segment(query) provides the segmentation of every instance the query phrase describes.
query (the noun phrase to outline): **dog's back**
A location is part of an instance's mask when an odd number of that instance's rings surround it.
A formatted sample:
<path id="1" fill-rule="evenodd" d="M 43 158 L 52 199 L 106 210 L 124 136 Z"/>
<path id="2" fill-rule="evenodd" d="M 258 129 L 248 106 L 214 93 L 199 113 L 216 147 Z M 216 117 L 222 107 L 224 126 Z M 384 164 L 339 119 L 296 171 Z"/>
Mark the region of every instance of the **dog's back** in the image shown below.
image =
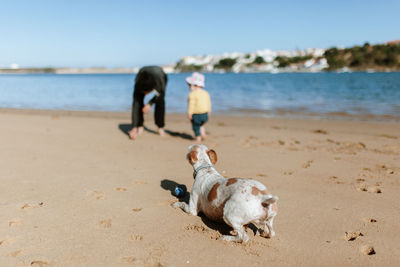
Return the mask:
<path id="1" fill-rule="evenodd" d="M 268 215 L 272 215 L 270 211 L 274 210 L 276 215 L 276 203 L 277 197 L 273 196 L 269 194 L 266 187 L 261 183 L 255 180 L 239 178 L 222 178 L 217 180 L 205 187 L 205 191 L 200 201 L 200 208 L 205 215 L 212 220 L 223 221 L 225 216 L 231 216 L 240 217 L 244 225 L 253 222 L 258 223 L 263 220 L 267 219 Z"/>

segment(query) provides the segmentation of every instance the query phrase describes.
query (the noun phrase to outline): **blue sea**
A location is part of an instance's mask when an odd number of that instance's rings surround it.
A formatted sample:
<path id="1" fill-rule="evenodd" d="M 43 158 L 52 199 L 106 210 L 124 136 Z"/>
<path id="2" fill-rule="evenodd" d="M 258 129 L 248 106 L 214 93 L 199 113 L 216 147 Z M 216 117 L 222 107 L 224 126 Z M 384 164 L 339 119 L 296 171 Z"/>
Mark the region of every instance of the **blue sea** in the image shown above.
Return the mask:
<path id="1" fill-rule="evenodd" d="M 263 73 L 227 73 L 223 74 L 211 73 L 206 75 L 206 88 L 211 96 L 214 113 L 219 113 L 237 115 L 273 117 L 277 116 L 302 117 L 333 117 L 337 116 L 385 119 L 393 119 L 397 120 L 400 115 L 400 73 L 281 73 L 277 74 Z M 9 108 L 102 111 L 131 111 L 132 97 L 135 74 L 79 74 L 75 75 L 67 74 L 1 74 L 0 79 L 0 107 Z M 185 113 L 187 106 L 188 88 L 184 79 L 190 74 L 182 73 L 178 74 L 169 74 L 166 95 L 167 112 L 174 113 Z"/>

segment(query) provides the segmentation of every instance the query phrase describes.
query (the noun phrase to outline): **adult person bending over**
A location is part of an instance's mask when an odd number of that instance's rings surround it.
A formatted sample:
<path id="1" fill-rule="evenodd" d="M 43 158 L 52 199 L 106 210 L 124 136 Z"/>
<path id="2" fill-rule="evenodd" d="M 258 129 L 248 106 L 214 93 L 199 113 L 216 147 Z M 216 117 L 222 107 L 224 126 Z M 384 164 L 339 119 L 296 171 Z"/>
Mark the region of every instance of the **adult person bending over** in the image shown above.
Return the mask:
<path id="1" fill-rule="evenodd" d="M 167 76 L 161 67 L 155 66 L 147 66 L 140 69 L 136 77 L 133 96 L 132 113 L 132 129 L 129 133 L 129 138 L 134 139 L 143 133 L 143 113 L 147 113 L 151 110 L 151 106 L 155 103 L 154 119 L 155 123 L 158 127 L 159 136 L 164 136 L 165 101 L 164 99 L 167 81 Z M 144 96 L 150 93 L 154 93 L 154 97 L 144 106 Z"/>

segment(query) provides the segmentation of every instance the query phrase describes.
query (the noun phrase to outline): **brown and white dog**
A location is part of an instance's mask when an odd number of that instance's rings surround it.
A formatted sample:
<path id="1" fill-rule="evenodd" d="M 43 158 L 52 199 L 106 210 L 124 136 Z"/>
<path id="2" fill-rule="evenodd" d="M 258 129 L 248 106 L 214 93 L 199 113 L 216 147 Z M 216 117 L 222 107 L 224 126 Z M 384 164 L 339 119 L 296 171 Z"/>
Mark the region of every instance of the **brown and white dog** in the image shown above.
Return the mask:
<path id="1" fill-rule="evenodd" d="M 204 213 L 209 219 L 217 221 L 223 221 L 230 226 L 237 232 L 237 236 L 224 235 L 220 238 L 226 241 L 247 242 L 249 239 L 244 227 L 251 223 L 258 225 L 262 225 L 264 229 L 259 229 L 262 237 L 271 237 L 275 235 L 273 228 L 273 220 L 277 213 L 277 203 L 278 197 L 268 193 L 266 186 L 259 182 L 251 179 L 232 178 L 228 179 L 219 174 L 213 166 L 217 161 L 217 156 L 215 151 L 207 148 L 205 145 L 193 145 L 189 147 L 187 158 L 194 169 L 193 175 L 195 180 L 190 195 L 189 204 L 182 202 L 176 202 L 172 206 L 181 208 L 186 212 L 196 216 L 200 212 Z"/>

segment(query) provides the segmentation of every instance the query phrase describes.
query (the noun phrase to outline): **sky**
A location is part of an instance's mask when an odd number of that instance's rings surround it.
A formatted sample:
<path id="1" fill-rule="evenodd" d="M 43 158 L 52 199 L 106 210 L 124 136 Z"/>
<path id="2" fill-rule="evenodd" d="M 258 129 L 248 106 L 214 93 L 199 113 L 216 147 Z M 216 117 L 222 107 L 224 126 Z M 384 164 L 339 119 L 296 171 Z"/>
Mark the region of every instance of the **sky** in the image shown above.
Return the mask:
<path id="1" fill-rule="evenodd" d="M 149 65 L 162 65 L 172 63 L 187 55 L 215 55 L 227 52 L 241 52 L 246 53 L 268 48 L 274 50 L 290 50 L 310 48 L 348 47 L 355 45 L 383 43 L 390 40 L 400 39 L 400 0 L 362 1 L 355 0 L 317 1 L 313 0 L 291 1 L 287 0 L 277 1 L 262 0 L 226 1 L 154 0 L 130 1 L 116 0 L 112 1 L 94 0 L 67 1 L 59 0 L 0 0 L 0 67 L 7 67 L 11 64 L 18 64 L 22 67 L 131 67 Z"/>

